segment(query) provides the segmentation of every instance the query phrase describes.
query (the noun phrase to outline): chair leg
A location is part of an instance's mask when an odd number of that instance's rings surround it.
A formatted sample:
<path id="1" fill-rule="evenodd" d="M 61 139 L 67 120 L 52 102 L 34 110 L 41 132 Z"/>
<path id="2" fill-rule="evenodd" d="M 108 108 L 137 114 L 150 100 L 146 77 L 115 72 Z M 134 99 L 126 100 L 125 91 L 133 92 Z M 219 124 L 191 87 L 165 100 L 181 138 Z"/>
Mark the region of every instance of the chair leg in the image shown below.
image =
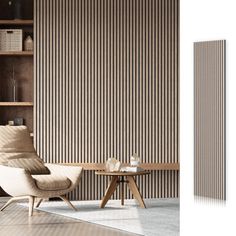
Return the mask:
<path id="1" fill-rule="evenodd" d="M 16 201 L 17 200 L 13 197 L 14 198 L 9 199 L 7 203 L 0 209 L 0 211 L 2 211 L 9 206 L 12 202 Z"/>
<path id="2" fill-rule="evenodd" d="M 33 212 L 35 197 L 33 196 L 29 196 L 29 216 L 33 216 Z"/>
<path id="3" fill-rule="evenodd" d="M 38 208 L 42 202 L 43 200 L 44 199 L 40 198 L 37 203 L 35 207 L 36 208 Z"/>
<path id="4" fill-rule="evenodd" d="M 19 200 L 25 199 L 29 199 L 29 216 L 32 216 L 33 214 L 33 210 L 35 197 L 31 196 L 22 196 L 18 197 L 12 197 L 0 210 L 1 211 L 2 211 L 6 208 L 13 202 Z"/>
<path id="5" fill-rule="evenodd" d="M 76 211 L 77 211 L 77 208 L 64 196 L 59 196 L 59 198 L 61 198 L 64 202 L 68 204 L 69 207 Z"/>

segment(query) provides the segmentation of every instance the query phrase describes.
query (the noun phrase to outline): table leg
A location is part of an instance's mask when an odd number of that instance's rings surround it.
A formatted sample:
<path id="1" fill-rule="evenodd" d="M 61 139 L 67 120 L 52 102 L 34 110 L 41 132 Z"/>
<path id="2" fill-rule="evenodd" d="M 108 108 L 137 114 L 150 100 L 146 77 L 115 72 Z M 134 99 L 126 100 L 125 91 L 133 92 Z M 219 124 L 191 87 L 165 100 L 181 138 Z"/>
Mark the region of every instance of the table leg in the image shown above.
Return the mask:
<path id="1" fill-rule="evenodd" d="M 119 177 L 117 176 L 112 176 L 112 178 L 107 189 L 106 190 L 105 194 L 100 205 L 100 208 L 104 208 L 106 204 L 116 189 L 119 183 L 119 181 L 118 183 Z"/>
<path id="2" fill-rule="evenodd" d="M 121 187 L 120 192 L 121 205 L 124 205 L 124 176 L 121 176 L 120 187 Z"/>
<path id="3" fill-rule="evenodd" d="M 134 197 L 139 203 L 142 208 L 146 208 L 146 206 L 141 195 L 137 185 L 135 181 L 133 176 L 127 176 L 128 184 L 129 187 Z"/>

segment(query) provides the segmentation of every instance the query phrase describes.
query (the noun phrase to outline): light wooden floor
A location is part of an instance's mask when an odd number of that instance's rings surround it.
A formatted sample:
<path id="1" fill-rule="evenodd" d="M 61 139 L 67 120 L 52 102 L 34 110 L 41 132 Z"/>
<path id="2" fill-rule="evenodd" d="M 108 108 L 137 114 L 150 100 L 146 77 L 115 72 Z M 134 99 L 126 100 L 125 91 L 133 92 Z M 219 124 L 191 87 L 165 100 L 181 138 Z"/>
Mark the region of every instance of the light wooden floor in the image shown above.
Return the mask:
<path id="1" fill-rule="evenodd" d="M 35 210 L 33 217 L 28 217 L 28 209 L 13 203 L 12 205 L 7 208 L 4 212 L 0 212 L 0 235 L 3 236 L 72 236 L 76 235 L 81 236 L 117 236 L 133 236 L 135 235 L 124 232 L 84 222 L 43 212 Z M 8 198 L 0 198 L 0 207 L 6 202 Z"/>

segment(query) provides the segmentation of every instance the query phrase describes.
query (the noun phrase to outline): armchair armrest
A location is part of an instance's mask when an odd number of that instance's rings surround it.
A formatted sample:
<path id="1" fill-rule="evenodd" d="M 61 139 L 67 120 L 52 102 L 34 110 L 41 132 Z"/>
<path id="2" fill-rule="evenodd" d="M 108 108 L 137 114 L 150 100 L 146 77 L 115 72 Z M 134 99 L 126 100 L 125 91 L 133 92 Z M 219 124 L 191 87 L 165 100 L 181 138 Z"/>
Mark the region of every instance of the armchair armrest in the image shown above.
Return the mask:
<path id="1" fill-rule="evenodd" d="M 68 166 L 56 164 L 45 164 L 51 172 L 53 174 L 62 174 L 64 175 L 71 180 L 73 186 L 78 185 L 83 171 L 83 168 L 78 166 Z"/>
<path id="2" fill-rule="evenodd" d="M 9 194 L 13 196 L 19 196 L 29 194 L 29 192 L 34 192 L 34 189 L 36 189 L 35 181 L 34 180 L 30 174 L 25 170 L 21 168 L 10 167 L 6 166 L 0 165 L 0 186 Z"/>

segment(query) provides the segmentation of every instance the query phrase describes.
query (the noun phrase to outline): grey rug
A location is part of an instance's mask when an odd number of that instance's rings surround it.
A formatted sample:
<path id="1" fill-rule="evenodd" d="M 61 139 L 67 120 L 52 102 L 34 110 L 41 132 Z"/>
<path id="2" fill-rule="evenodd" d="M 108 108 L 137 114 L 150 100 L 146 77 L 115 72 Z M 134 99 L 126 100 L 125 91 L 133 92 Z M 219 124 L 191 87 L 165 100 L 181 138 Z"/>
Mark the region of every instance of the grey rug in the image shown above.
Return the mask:
<path id="1" fill-rule="evenodd" d="M 99 208 L 100 201 L 74 201 L 73 204 L 80 210 L 76 212 L 72 210 L 63 202 L 43 202 L 38 209 L 43 211 L 77 219 L 80 220 L 113 228 L 141 235 L 150 236 L 175 236 L 179 235 L 179 199 L 146 199 L 145 202 L 148 209 L 143 209 L 137 206 L 135 200 L 125 200 L 125 206 L 121 206 L 119 200 L 110 200 L 104 209 Z"/>

